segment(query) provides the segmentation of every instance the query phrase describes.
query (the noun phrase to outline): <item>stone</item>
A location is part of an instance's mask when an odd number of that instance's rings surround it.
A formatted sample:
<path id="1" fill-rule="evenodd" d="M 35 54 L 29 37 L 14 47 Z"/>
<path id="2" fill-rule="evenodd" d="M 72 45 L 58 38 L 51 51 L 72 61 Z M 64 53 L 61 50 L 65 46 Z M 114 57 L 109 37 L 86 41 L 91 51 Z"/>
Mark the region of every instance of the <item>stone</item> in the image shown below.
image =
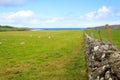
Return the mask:
<path id="1" fill-rule="evenodd" d="M 92 57 L 93 61 L 95 59 L 93 55 Z"/>
<path id="2" fill-rule="evenodd" d="M 89 76 L 89 80 L 91 80 L 92 76 L 90 74 Z"/>
<path id="3" fill-rule="evenodd" d="M 107 67 L 105 65 L 101 68 L 105 69 Z"/>
<path id="4" fill-rule="evenodd" d="M 103 53 L 101 57 L 102 59 L 105 58 L 105 54 Z"/>
<path id="5" fill-rule="evenodd" d="M 101 77 L 100 80 L 104 80 L 104 77 Z"/>
<path id="6" fill-rule="evenodd" d="M 107 79 L 110 80 L 114 80 L 111 78 Z"/>
<path id="7" fill-rule="evenodd" d="M 109 49 L 114 51 L 118 51 L 118 50 L 115 46 L 111 45 L 110 44 Z"/>
<path id="8" fill-rule="evenodd" d="M 111 78 L 110 71 L 107 71 L 105 74 L 105 79 L 108 80 L 109 80 L 110 76 Z"/>
<path id="9" fill-rule="evenodd" d="M 97 51 L 99 48 L 99 46 L 95 46 L 94 49 L 94 51 Z"/>
<path id="10" fill-rule="evenodd" d="M 95 79 L 98 75 L 99 76 L 103 75 L 104 71 L 105 70 L 101 68 L 103 67 L 100 67 L 92 73 L 94 74 L 93 76 Z"/>
<path id="11" fill-rule="evenodd" d="M 95 60 L 100 61 L 101 61 L 102 52 L 98 50 L 95 55 Z"/>
<path id="12" fill-rule="evenodd" d="M 120 61 L 119 61 L 115 63 L 114 63 L 112 67 L 112 71 L 117 75 L 118 79 L 120 79 Z"/>
<path id="13" fill-rule="evenodd" d="M 110 45 L 102 45 L 101 48 L 105 50 L 108 50 L 109 46 Z"/>
<path id="14" fill-rule="evenodd" d="M 103 66 L 99 63 L 101 62 L 95 61 L 94 62 L 94 67 L 98 67 Z"/>
<path id="15" fill-rule="evenodd" d="M 94 80 L 99 80 L 100 78 L 98 75 L 97 78 Z"/>
<path id="16" fill-rule="evenodd" d="M 97 71 L 97 67 L 93 68 L 92 67 L 92 71 L 93 73 L 96 69 Z"/>

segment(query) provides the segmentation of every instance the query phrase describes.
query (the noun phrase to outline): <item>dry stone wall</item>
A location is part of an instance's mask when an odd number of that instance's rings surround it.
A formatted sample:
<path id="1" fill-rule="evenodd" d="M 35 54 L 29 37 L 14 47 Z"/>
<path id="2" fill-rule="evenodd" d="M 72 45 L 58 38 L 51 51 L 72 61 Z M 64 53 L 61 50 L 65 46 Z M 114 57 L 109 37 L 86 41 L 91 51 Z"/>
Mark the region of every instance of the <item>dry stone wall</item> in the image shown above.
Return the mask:
<path id="1" fill-rule="evenodd" d="M 87 68 L 88 76 L 89 80 L 120 80 L 120 53 L 116 47 L 111 44 L 112 43 L 102 41 L 98 41 L 92 38 L 86 34 L 85 35 L 85 52 L 87 64 Z"/>

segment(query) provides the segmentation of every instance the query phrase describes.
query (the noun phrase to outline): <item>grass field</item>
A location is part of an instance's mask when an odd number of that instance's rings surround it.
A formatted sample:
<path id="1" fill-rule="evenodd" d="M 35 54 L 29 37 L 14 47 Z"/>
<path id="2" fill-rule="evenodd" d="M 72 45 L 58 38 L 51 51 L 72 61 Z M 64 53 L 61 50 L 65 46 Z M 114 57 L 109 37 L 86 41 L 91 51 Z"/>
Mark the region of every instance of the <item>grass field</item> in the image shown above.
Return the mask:
<path id="1" fill-rule="evenodd" d="M 87 80 L 86 73 L 85 68 L 86 70 L 85 64 L 85 60 L 83 46 L 83 31 L 33 31 L 30 32 L 0 32 L 0 80 Z"/>
<path id="2" fill-rule="evenodd" d="M 111 30 L 112 43 L 120 50 L 120 30 Z M 99 39 L 98 32 L 97 30 L 88 30 L 87 33 L 91 35 L 93 37 L 97 39 Z M 104 30 L 101 30 L 101 34 L 102 38 L 104 41 L 108 41 L 108 38 L 106 33 L 108 33 Z"/>

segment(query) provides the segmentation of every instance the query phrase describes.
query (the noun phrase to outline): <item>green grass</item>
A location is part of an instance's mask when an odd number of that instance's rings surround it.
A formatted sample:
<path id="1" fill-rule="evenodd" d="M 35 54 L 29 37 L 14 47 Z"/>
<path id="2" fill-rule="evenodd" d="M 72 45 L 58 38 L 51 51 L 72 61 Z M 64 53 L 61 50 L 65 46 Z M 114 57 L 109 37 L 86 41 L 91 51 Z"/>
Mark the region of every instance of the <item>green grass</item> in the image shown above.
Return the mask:
<path id="1" fill-rule="evenodd" d="M 111 34 L 113 46 L 114 44 L 120 51 L 120 30 L 111 30 Z M 87 33 L 91 35 L 93 37 L 97 39 L 99 39 L 98 32 L 97 30 L 88 30 Z M 101 34 L 102 38 L 104 41 L 108 41 L 107 32 L 105 30 L 101 30 Z"/>
<path id="2" fill-rule="evenodd" d="M 0 32 L 0 80 L 87 80 L 87 78 L 85 70 L 86 69 L 85 64 L 85 59 L 83 47 L 84 44 L 83 39 L 83 31 L 35 31 L 33 32 Z"/>

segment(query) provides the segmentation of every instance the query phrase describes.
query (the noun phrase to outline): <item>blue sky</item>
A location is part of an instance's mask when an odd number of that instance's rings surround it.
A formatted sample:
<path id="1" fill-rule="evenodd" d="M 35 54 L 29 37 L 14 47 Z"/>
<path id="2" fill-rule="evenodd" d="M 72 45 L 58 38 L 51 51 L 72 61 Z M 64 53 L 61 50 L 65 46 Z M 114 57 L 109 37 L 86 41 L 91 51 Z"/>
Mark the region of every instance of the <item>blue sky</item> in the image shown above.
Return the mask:
<path id="1" fill-rule="evenodd" d="M 119 6 L 120 0 L 102 0 L 104 1 L 98 0 L 0 0 L 0 25 L 8 25 L 20 27 L 24 27 L 41 28 L 76 28 L 87 27 L 91 27 L 103 25 L 108 24 L 120 24 L 120 4 Z"/>

